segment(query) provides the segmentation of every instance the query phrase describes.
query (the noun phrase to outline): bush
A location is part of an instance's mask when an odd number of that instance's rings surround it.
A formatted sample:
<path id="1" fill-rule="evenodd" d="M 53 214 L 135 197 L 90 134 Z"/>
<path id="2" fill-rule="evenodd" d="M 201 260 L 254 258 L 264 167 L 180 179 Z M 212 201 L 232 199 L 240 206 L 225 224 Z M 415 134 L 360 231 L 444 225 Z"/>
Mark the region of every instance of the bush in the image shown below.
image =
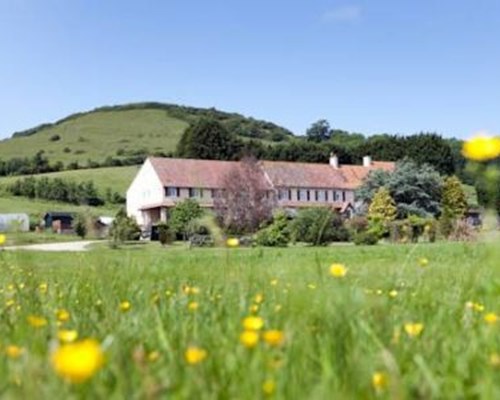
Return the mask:
<path id="1" fill-rule="evenodd" d="M 457 220 L 454 224 L 452 231 L 449 237 L 450 240 L 457 241 L 475 241 L 477 238 L 477 233 L 476 229 L 463 220 Z"/>
<path id="2" fill-rule="evenodd" d="M 52 141 L 59 141 L 61 139 L 60 135 L 56 134 L 55 134 L 51 136 L 49 140 Z"/>
<path id="3" fill-rule="evenodd" d="M 258 231 L 255 237 L 256 244 L 260 246 L 277 247 L 286 247 L 290 240 L 290 232 L 287 215 L 283 211 L 279 211 L 274 217 L 272 223 L 268 226 Z"/>
<path id="4" fill-rule="evenodd" d="M 160 223 L 158 226 L 158 234 L 159 242 L 163 245 L 171 244 L 174 240 L 175 239 L 175 235 L 174 233 L 166 223 Z"/>
<path id="5" fill-rule="evenodd" d="M 204 212 L 200 205 L 195 200 L 191 199 L 186 199 L 175 206 L 172 210 L 170 214 L 170 220 L 169 224 L 171 229 L 177 236 L 181 236 L 183 240 L 187 240 L 189 233 L 195 233 L 189 230 L 193 228 L 189 226 L 192 221 L 202 216 Z"/>
<path id="6" fill-rule="evenodd" d="M 368 231 L 360 232 L 354 235 L 354 240 L 353 240 L 355 245 L 375 245 L 377 244 L 379 239 L 377 233 L 369 230 Z"/>
<path id="7" fill-rule="evenodd" d="M 81 214 L 78 214 L 75 219 L 74 226 L 75 232 L 79 237 L 83 239 L 87 234 L 87 221 L 85 215 Z"/>
<path id="8" fill-rule="evenodd" d="M 343 221 L 336 213 L 329 208 L 323 207 L 301 209 L 291 224 L 291 229 L 293 241 L 301 241 L 316 245 L 323 245 L 333 241 L 343 241 L 349 239 L 349 233 L 344 226 Z"/>
<path id="9" fill-rule="evenodd" d="M 113 223 L 110 230 L 110 238 L 111 238 L 113 247 L 117 247 L 118 244 L 126 241 L 137 240 L 140 238 L 141 231 L 139 227 L 134 219 L 127 216 L 125 210 L 121 209 L 117 214 Z"/>

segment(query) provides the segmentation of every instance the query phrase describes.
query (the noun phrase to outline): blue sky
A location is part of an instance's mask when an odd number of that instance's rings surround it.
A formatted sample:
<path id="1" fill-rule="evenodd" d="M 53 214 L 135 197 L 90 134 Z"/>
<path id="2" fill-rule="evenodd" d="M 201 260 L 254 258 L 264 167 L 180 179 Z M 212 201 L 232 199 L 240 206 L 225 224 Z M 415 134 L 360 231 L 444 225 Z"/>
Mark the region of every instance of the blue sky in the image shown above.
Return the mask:
<path id="1" fill-rule="evenodd" d="M 0 137 L 94 107 L 130 102 L 158 101 L 221 109 L 276 122 L 301 135 L 314 120 L 324 118 L 337 128 L 369 134 L 385 132 L 407 134 L 423 131 L 435 131 L 447 136 L 467 137 L 479 129 L 500 133 L 500 0 L 345 0 L 311 0 L 307 1 L 261 0 L 161 0 L 0 0 Z"/>

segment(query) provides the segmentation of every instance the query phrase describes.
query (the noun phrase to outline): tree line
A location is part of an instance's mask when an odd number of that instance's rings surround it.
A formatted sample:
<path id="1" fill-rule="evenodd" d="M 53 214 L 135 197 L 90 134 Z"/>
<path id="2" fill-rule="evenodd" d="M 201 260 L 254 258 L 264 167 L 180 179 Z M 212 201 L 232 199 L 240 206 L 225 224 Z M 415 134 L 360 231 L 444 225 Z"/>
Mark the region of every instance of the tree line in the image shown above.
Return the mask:
<path id="1" fill-rule="evenodd" d="M 23 196 L 32 199 L 41 199 L 61 202 L 79 205 L 100 206 L 106 203 L 117 204 L 122 204 L 126 201 L 122 195 L 107 188 L 103 194 L 99 193 L 92 180 L 90 180 L 77 183 L 59 178 L 50 178 L 44 177 L 40 178 L 30 177 L 19 179 L 6 186 L 6 190 L 14 196 Z"/>

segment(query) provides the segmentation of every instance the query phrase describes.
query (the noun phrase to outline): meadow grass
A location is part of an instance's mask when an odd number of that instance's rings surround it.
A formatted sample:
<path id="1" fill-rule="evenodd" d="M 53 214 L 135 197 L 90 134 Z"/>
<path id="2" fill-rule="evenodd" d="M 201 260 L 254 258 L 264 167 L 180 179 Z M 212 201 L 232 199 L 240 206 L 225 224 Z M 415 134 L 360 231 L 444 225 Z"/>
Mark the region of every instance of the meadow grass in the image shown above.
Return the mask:
<path id="1" fill-rule="evenodd" d="M 115 250 L 101 248 L 87 253 L 1 252 L 0 395 L 4 398 L 131 398 L 251 399 L 269 397 L 280 399 L 461 398 L 500 399 L 500 367 L 490 360 L 492 354 L 500 353 L 500 322 L 489 324 L 483 320 L 487 312 L 500 313 L 500 251 L 495 243 L 485 244 L 440 243 L 423 245 L 391 245 L 372 247 L 341 246 L 324 248 L 255 249 L 171 249 L 152 246 Z M 66 383 L 51 369 L 50 353 L 56 344 L 57 324 L 55 310 L 67 309 L 72 317 L 62 326 L 77 330 L 82 338 L 89 337 L 99 340 L 105 349 L 105 366 L 87 382 L 77 385 Z M 285 340 L 281 346 L 273 347 L 261 341 L 255 348 L 248 349 L 239 342 L 243 318 L 253 314 L 265 319 L 264 330 L 275 329 L 284 332 Z M 188 365 L 184 358 L 185 349 L 193 344 L 207 351 L 207 359 L 196 365 Z M 343 263 L 347 269 L 346 277 L 336 278 L 329 274 L 330 264 Z M 42 316 L 48 319 L 48 325 L 36 329 L 26 322 L 29 315 Z M 7 357 L 3 349 L 12 344 L 23 347 L 24 353 L 17 359 Z M 422 333 L 412 337 L 405 332 L 404 325 L 409 322 L 424 324 Z M 383 373 L 385 383 L 374 389 L 372 379 L 375 372 Z M 120 311 L 120 302 L 127 300 L 132 306 L 127 312 Z M 424 256 L 429 262 L 425 268 L 419 262 Z M 477 307 L 467 307 L 466 302 L 473 302 Z"/>

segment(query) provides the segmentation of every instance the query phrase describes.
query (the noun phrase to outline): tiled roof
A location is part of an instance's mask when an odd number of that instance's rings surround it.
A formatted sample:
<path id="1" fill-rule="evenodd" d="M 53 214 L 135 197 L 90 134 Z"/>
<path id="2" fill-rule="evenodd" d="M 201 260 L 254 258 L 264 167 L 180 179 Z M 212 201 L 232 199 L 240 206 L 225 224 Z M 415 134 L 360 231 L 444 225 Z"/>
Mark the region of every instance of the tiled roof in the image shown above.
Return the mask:
<path id="1" fill-rule="evenodd" d="M 328 164 L 270 161 L 263 161 L 259 164 L 272 185 L 277 188 L 281 187 L 294 188 L 325 188 L 354 189 L 360 186 L 364 177 L 368 175 L 369 171 L 376 169 L 394 170 L 394 162 L 373 162 L 371 168 L 357 165 L 342 165 L 337 170 Z M 240 163 L 227 161 L 162 158 L 149 158 L 164 187 L 165 186 L 200 188 L 221 188 L 223 179 L 233 168 L 239 168 Z"/>

